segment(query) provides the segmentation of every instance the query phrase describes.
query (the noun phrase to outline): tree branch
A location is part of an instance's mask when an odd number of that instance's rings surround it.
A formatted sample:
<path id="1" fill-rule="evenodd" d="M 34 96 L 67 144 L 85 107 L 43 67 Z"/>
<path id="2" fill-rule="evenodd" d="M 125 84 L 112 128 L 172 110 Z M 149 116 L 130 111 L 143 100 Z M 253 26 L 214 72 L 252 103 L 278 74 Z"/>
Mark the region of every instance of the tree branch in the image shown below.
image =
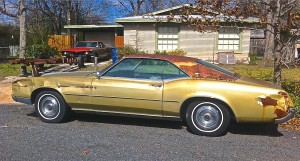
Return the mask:
<path id="1" fill-rule="evenodd" d="M 125 4 L 125 3 L 120 0 L 117 1 L 123 6 L 126 11 L 128 11 L 131 15 L 135 14 L 129 9 L 128 8 Z"/>
<path id="2" fill-rule="evenodd" d="M 3 6 L 4 7 L 0 6 L 0 12 L 5 15 L 11 17 L 15 17 L 15 18 L 19 15 L 15 14 L 14 14 L 7 12 L 6 8 L 6 4 L 5 0 L 2 0 Z"/>

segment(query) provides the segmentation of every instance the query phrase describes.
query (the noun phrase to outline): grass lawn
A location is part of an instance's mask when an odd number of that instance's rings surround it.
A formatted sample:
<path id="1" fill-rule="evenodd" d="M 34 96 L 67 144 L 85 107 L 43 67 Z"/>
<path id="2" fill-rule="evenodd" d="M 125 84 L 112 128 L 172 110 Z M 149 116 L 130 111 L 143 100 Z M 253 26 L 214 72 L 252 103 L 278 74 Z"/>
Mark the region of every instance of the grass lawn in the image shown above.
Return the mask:
<path id="1" fill-rule="evenodd" d="M 21 66 L 20 64 L 12 65 L 8 63 L 0 63 L 0 80 L 1 80 L 8 76 L 19 76 L 21 73 Z"/>
<path id="2" fill-rule="evenodd" d="M 265 67 L 258 65 L 222 65 L 222 67 L 240 74 L 245 76 L 254 77 L 254 78 L 266 80 L 271 81 L 273 80 L 273 76 L 274 72 L 273 71 L 273 67 Z M 282 71 L 282 79 L 285 80 L 296 81 L 300 81 L 300 68 L 293 68 L 289 69 L 285 68 Z"/>

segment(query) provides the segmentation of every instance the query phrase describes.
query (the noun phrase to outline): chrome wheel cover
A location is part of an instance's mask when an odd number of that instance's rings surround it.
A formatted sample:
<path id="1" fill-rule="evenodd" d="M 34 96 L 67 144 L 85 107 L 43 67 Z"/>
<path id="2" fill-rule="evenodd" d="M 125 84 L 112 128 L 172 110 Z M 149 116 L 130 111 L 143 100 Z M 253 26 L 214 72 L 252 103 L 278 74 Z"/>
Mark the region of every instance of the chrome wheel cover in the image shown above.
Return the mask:
<path id="1" fill-rule="evenodd" d="M 38 108 L 39 112 L 43 118 L 50 120 L 55 119 L 58 115 L 60 112 L 60 104 L 58 100 L 54 95 L 49 94 L 45 94 L 41 96 L 38 101 Z"/>
<path id="2" fill-rule="evenodd" d="M 194 109 L 192 113 L 192 119 L 193 123 L 198 130 L 206 132 L 212 132 L 217 130 L 222 125 L 223 121 L 223 116 L 222 112 L 218 106 L 212 103 L 208 102 L 203 102 L 205 103 L 198 104 Z"/>

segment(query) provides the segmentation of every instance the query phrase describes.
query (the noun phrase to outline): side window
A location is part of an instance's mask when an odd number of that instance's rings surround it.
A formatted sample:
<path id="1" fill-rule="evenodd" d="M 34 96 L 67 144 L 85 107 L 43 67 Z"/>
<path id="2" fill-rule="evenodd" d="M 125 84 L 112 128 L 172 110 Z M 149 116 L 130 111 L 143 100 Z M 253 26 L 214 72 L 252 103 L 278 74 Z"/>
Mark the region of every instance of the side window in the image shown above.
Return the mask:
<path id="1" fill-rule="evenodd" d="M 108 72 L 104 74 L 104 76 L 113 77 L 119 77 L 130 78 L 134 78 L 134 68 L 143 61 L 141 60 L 143 59 L 125 59 L 119 63 L 114 67 L 108 71 Z"/>
<path id="2" fill-rule="evenodd" d="M 167 61 L 151 59 L 125 59 L 122 61 L 117 65 L 105 74 L 103 76 L 116 77 L 130 78 L 139 79 L 154 80 L 161 81 L 164 79 L 173 79 L 177 78 L 188 77 L 188 75 L 187 75 L 175 66 L 169 62 Z"/>
<path id="3" fill-rule="evenodd" d="M 179 78 L 190 77 L 179 69 L 179 68 L 168 62 L 167 62 L 164 68 L 164 76 L 163 78 L 164 80 L 171 79 Z"/>
<path id="4" fill-rule="evenodd" d="M 143 62 L 140 63 L 139 66 L 137 66 L 135 70 L 135 74 L 136 78 L 143 79 L 158 80 L 162 81 L 163 77 L 163 69 L 165 65 L 166 61 L 151 59 L 144 59 Z"/>

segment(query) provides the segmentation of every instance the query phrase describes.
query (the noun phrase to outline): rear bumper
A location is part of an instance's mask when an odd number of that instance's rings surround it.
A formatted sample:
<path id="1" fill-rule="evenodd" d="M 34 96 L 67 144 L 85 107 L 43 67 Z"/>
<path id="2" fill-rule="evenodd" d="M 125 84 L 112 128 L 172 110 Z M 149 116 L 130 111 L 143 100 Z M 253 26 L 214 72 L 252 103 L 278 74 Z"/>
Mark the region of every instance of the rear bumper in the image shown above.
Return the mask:
<path id="1" fill-rule="evenodd" d="M 288 114 L 289 115 L 284 116 L 286 117 L 275 119 L 275 123 L 274 121 L 275 124 L 280 124 L 286 122 L 292 118 L 297 114 L 297 110 L 295 108 L 291 108 Z"/>
<path id="2" fill-rule="evenodd" d="M 12 99 L 17 102 L 18 102 L 31 105 L 32 103 L 31 104 L 31 99 L 30 98 L 26 98 L 14 96 L 12 94 Z"/>

